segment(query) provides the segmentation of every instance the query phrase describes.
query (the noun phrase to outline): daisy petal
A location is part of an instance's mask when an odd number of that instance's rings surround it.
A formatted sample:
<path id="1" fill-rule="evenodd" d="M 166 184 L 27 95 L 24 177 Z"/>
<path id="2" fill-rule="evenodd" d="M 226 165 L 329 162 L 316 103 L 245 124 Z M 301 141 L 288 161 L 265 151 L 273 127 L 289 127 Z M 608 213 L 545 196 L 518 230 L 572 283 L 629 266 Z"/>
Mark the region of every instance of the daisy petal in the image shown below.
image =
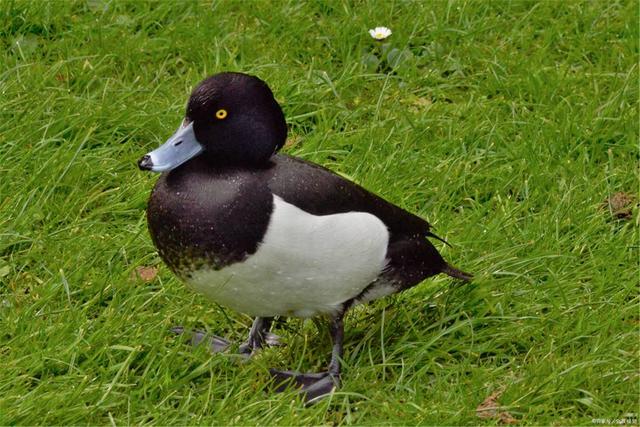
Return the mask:
<path id="1" fill-rule="evenodd" d="M 377 40 L 383 40 L 390 36 L 392 32 L 389 28 L 381 26 L 369 30 L 369 35 L 370 33 L 371 37 Z"/>

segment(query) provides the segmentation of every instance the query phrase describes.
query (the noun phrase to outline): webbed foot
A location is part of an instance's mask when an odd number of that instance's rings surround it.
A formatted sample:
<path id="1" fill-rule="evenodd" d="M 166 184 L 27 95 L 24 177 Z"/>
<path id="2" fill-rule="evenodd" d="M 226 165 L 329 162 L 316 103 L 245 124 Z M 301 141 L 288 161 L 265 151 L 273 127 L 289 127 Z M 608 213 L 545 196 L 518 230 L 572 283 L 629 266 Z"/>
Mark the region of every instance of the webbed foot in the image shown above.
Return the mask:
<path id="1" fill-rule="evenodd" d="M 340 384 L 339 377 L 329 372 L 313 373 L 302 373 L 291 371 L 282 371 L 274 369 L 270 369 L 270 374 L 272 375 L 275 386 L 275 392 L 281 392 L 286 391 L 290 385 L 298 388 L 300 393 L 304 394 L 304 398 L 307 404 L 312 404 L 324 397 L 331 394 Z"/>
<path id="2" fill-rule="evenodd" d="M 225 351 L 231 346 L 231 342 L 223 338 L 213 335 L 211 335 L 206 332 L 198 330 L 185 330 L 183 326 L 172 327 L 171 332 L 172 332 L 178 335 L 186 334 L 190 334 L 191 338 L 191 346 L 197 346 L 205 342 L 211 353 L 216 353 Z"/>

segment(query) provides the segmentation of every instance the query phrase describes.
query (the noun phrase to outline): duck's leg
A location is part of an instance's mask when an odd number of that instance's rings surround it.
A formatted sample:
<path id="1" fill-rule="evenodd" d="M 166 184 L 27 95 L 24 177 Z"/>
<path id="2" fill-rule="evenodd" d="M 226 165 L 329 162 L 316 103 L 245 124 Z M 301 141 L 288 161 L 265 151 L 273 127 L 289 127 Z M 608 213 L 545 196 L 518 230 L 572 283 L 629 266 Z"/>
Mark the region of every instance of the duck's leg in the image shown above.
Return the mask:
<path id="1" fill-rule="evenodd" d="M 256 317 L 254 321 L 247 341 L 240 346 L 239 351 L 241 355 L 249 356 L 255 351 L 267 345 L 279 345 L 279 337 L 269 331 L 273 318 Z M 177 334 L 191 334 L 191 343 L 194 347 L 204 342 L 208 345 L 210 352 L 214 353 L 226 351 L 232 344 L 229 340 L 198 330 L 185 330 L 184 327 L 179 326 L 171 329 L 171 331 Z"/>
<path id="2" fill-rule="evenodd" d="M 273 321 L 273 317 L 256 317 L 252 325 L 247 341 L 241 345 L 240 344 L 239 350 L 241 354 L 249 356 L 266 345 L 273 346 L 280 345 L 280 337 L 270 332 L 270 329 Z"/>
<path id="3" fill-rule="evenodd" d="M 297 386 L 304 395 L 307 402 L 311 403 L 324 396 L 329 394 L 340 385 L 340 365 L 343 355 L 344 323 L 343 325 L 344 312 L 331 318 L 330 327 L 330 331 L 333 343 L 332 356 L 327 372 L 315 373 L 300 373 L 292 371 L 282 371 L 271 369 L 270 372 L 274 379 L 276 386 L 276 391 L 281 392 L 286 390 L 287 386 L 291 384 Z"/>

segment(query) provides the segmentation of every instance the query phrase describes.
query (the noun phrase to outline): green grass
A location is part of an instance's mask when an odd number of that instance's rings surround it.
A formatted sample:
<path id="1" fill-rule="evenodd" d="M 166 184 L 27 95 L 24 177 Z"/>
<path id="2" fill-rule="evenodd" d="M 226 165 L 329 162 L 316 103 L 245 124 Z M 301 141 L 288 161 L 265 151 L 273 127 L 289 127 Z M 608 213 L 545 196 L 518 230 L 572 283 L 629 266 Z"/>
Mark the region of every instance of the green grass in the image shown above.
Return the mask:
<path id="1" fill-rule="evenodd" d="M 638 193 L 638 2 L 415 2 L 381 1 L 342 3 L 329 1 L 229 2 L 32 2 L 0 1 L 0 315 L 0 424 L 119 424 L 366 424 L 370 425 L 497 424 L 497 418 L 478 419 L 475 408 L 494 391 L 504 389 L 499 404 L 522 424 L 591 425 L 594 418 L 619 418 L 639 410 L 638 208 L 633 207 L 630 219 L 616 220 L 600 203 L 615 192 Z M 145 204 L 157 176 L 137 171 L 135 160 L 167 138 L 179 124 L 190 89 L 204 77 L 224 69 L 254 73 L 269 83 L 286 112 L 294 143 L 287 152 L 332 168 L 433 223 L 437 232 L 454 245 L 441 250 L 452 263 L 477 275 L 472 284 L 458 286 L 446 277 L 436 277 L 411 290 L 353 311 L 347 318 L 344 387 L 330 400 L 306 409 L 295 395 L 268 392 L 268 366 L 320 370 L 330 354 L 329 337 L 312 323 L 290 320 L 277 329 L 288 346 L 268 350 L 249 362 L 191 347 L 167 332 L 172 325 L 185 323 L 241 341 L 251 319 L 217 306 L 184 288 L 160 262 L 146 231 Z M 361 57 L 375 46 L 366 29 L 385 24 L 394 31 L 390 43 L 413 54 L 395 70 L 365 68 Z M 159 265 L 159 276 L 148 284 L 130 277 L 136 266 Z"/>

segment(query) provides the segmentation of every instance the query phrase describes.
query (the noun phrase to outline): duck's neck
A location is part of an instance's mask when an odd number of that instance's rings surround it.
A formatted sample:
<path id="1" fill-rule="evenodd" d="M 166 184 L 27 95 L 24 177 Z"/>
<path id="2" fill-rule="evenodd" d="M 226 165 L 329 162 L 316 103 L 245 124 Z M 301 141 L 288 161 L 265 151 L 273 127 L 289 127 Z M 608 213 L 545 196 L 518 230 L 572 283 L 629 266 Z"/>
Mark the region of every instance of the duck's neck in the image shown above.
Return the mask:
<path id="1" fill-rule="evenodd" d="M 238 160 L 225 159 L 218 156 L 206 155 L 206 152 L 186 162 L 182 167 L 186 169 L 197 171 L 217 171 L 240 170 L 262 170 L 271 168 L 274 164 L 273 159 L 275 155 L 268 159 L 267 161 L 256 164 L 249 162 Z"/>

